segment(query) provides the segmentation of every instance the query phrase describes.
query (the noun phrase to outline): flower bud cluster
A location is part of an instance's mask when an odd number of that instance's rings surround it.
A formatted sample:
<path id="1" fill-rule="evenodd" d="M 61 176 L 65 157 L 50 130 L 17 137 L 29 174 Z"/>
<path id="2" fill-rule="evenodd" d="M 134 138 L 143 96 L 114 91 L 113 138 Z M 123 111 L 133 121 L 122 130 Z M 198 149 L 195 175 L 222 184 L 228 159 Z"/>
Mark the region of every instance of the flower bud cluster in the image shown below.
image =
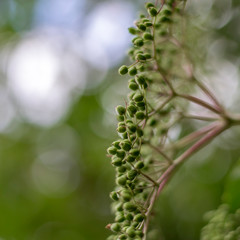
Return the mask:
<path id="1" fill-rule="evenodd" d="M 151 175 L 151 171 L 162 172 L 154 166 L 154 157 L 158 158 L 162 168 L 166 167 L 166 160 L 158 155 L 150 146 L 160 142 L 164 142 L 167 135 L 168 129 L 165 125 L 171 118 L 172 105 L 168 104 L 159 110 L 158 108 L 159 103 L 166 100 L 158 94 L 166 88 L 165 84 L 158 70 L 160 68 L 168 70 L 168 66 L 165 60 L 162 59 L 162 50 L 158 47 L 159 43 L 169 34 L 173 16 L 177 14 L 176 7 L 179 0 L 169 0 L 160 8 L 149 2 L 145 4 L 147 15 L 141 15 L 139 20 L 135 21 L 135 27 L 129 27 L 129 33 L 134 35 L 132 42 L 133 45 L 129 52 L 130 59 L 135 62 L 131 66 L 124 65 L 119 68 L 119 74 L 129 76 L 128 85 L 131 92 L 128 97 L 129 101 L 122 105 L 116 107 L 117 118 L 118 122 L 117 131 L 120 139 L 113 142 L 107 150 L 108 155 L 111 159 L 111 163 L 116 172 L 116 187 L 110 194 L 110 198 L 113 200 L 112 209 L 115 215 L 115 221 L 108 225 L 113 234 L 107 240 L 135 239 L 139 240 L 144 238 L 144 225 L 146 222 L 151 195 L 157 186 L 156 179 L 159 175 Z M 168 54 L 173 50 L 167 46 L 164 49 Z"/>
<path id="2" fill-rule="evenodd" d="M 234 213 L 230 213 L 230 210 L 228 205 L 220 205 L 220 206 L 217 210 L 213 211 L 207 213 L 205 217 L 207 218 L 208 222 L 208 224 L 202 229 L 201 236 L 200 240 L 209 240 L 213 239 L 230 240 L 239 240 L 240 238 L 240 209 L 238 210 Z"/>

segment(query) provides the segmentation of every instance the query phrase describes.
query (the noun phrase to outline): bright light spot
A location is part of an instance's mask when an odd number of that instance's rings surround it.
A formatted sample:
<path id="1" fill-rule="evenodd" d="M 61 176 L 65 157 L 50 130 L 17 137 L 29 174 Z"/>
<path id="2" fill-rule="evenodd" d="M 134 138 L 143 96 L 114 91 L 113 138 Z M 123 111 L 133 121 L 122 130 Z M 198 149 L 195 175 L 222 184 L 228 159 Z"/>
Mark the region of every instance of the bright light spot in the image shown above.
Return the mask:
<path id="1" fill-rule="evenodd" d="M 72 59 L 74 55 L 68 54 L 68 51 L 64 52 L 64 43 L 56 36 L 53 38 L 45 33 L 45 35 L 38 33 L 27 37 L 18 44 L 10 58 L 8 70 L 9 86 L 18 105 L 19 105 L 23 115 L 31 122 L 42 125 L 51 125 L 57 122 L 61 118 L 63 117 L 67 110 L 71 100 L 71 93 L 79 88 L 83 89 L 85 82 L 85 73 L 78 58 L 76 62 L 79 64 L 74 64 Z"/>
<path id="2" fill-rule="evenodd" d="M 86 30 L 84 35 L 86 50 L 86 59 L 90 62 L 95 66 L 102 67 L 102 61 L 101 56 L 96 56 L 95 53 L 96 49 L 103 49 L 103 50 L 107 56 L 109 65 L 115 65 L 119 61 L 125 56 L 125 52 L 129 43 L 130 37 L 127 28 L 132 25 L 133 19 L 134 19 L 133 8 L 129 3 L 122 1 L 113 1 L 115 2 L 102 3 L 97 6 L 88 17 L 86 26 Z M 90 40 L 91 44 L 88 44 Z"/>
<path id="3" fill-rule="evenodd" d="M 67 1 L 65 0 L 38 0 L 36 5 L 35 6 L 35 14 L 34 18 L 35 25 L 40 26 L 51 26 L 59 28 L 64 28 L 73 29 L 78 28 L 79 24 L 79 19 L 82 14 L 82 10 L 85 3 L 85 0 L 80 0 L 82 1 L 76 0 Z"/>
<path id="4" fill-rule="evenodd" d="M 15 85 L 14 88 L 18 90 L 16 91 L 24 97 L 26 102 L 31 99 L 34 102 L 38 102 L 39 99 L 43 101 L 49 93 L 49 92 L 53 87 L 57 80 L 57 75 L 59 71 L 59 66 L 57 58 L 49 46 L 42 44 L 35 40 L 28 40 L 22 43 L 21 43 L 14 53 L 9 70 L 9 75 L 11 83 Z"/>

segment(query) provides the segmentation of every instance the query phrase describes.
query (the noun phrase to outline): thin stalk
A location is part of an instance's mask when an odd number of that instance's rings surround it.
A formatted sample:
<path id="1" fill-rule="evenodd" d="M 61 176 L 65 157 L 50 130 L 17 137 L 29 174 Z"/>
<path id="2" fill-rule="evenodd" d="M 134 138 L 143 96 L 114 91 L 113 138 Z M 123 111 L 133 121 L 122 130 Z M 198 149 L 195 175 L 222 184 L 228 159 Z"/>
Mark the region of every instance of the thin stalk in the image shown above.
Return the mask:
<path id="1" fill-rule="evenodd" d="M 190 95 L 180 94 L 176 94 L 176 96 L 190 101 L 199 105 L 208 109 L 217 114 L 222 114 L 222 111 L 218 109 L 217 109 L 213 106 L 210 104 L 206 102 L 201 99 L 194 97 Z"/>
<path id="2" fill-rule="evenodd" d="M 149 142 L 146 142 L 148 145 L 150 147 L 160 154 L 164 159 L 168 161 L 168 163 L 172 164 L 171 163 L 173 162 L 172 159 L 169 158 L 162 150 L 157 147 L 153 145 Z"/>
<path id="3" fill-rule="evenodd" d="M 205 86 L 203 82 L 198 81 L 194 76 L 193 79 L 200 89 L 212 100 L 215 105 L 215 107 L 218 111 L 222 111 L 223 113 L 223 109 L 221 105 L 218 101 L 214 95 L 207 87 L 208 86 Z"/>
<path id="4" fill-rule="evenodd" d="M 158 111 L 160 110 L 168 103 L 173 99 L 173 96 L 170 95 L 165 101 L 158 106 L 155 110 L 148 114 L 149 117 L 153 115 Z"/>
<path id="5" fill-rule="evenodd" d="M 202 128 L 201 129 L 194 132 L 186 136 L 179 140 L 175 143 L 170 146 L 167 146 L 163 149 L 166 151 L 172 149 L 177 149 L 182 148 L 191 143 L 197 140 L 204 135 L 215 128 L 215 127 L 219 124 L 215 122 Z"/>
<path id="6" fill-rule="evenodd" d="M 156 186 L 160 185 L 154 180 L 150 177 L 142 172 L 143 171 L 138 170 L 139 173 L 143 176 L 150 181 Z"/>
<path id="7" fill-rule="evenodd" d="M 198 151 L 217 136 L 224 131 L 227 127 L 226 123 L 222 124 L 220 124 L 216 127 L 210 132 L 203 137 L 196 143 L 175 160 L 171 166 L 165 171 L 157 181 L 159 185 L 158 189 L 155 189 L 150 201 L 150 203 L 148 209 L 146 213 L 146 219 L 144 225 L 143 231 L 144 235 L 144 240 L 146 240 L 146 236 L 149 223 L 150 219 L 150 215 L 153 207 L 158 197 L 171 177 L 173 172 L 176 168 L 178 166 L 191 156 Z"/>
<path id="8" fill-rule="evenodd" d="M 182 117 L 188 119 L 193 119 L 203 121 L 215 121 L 220 120 L 219 118 L 215 118 L 202 116 L 194 115 L 181 114 Z"/>

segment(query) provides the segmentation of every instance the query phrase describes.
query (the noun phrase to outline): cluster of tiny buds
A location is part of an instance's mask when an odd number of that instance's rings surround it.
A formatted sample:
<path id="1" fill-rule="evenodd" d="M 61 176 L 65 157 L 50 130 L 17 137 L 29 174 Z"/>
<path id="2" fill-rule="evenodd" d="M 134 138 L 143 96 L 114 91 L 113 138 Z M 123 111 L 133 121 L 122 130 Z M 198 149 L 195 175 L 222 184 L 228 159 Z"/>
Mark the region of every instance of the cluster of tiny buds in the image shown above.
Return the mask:
<path id="1" fill-rule="evenodd" d="M 116 171 L 116 188 L 109 194 L 113 202 L 112 208 L 115 215 L 115 222 L 106 226 L 114 233 L 107 240 L 113 240 L 132 239 L 139 240 L 144 237 L 143 229 L 147 211 L 146 201 L 150 193 L 149 189 L 154 185 L 149 185 L 149 181 L 144 180 L 144 173 L 152 162 L 144 160 L 141 147 L 144 143 L 145 129 L 147 122 L 150 118 L 149 113 L 149 103 L 146 96 L 146 91 L 151 85 L 153 81 L 148 75 L 148 68 L 152 69 L 154 56 L 153 47 L 154 36 L 153 32 L 153 28 L 161 24 L 167 24 L 171 22 L 172 8 L 176 0 L 167 0 L 165 9 L 157 9 L 153 3 L 146 3 L 146 8 L 149 16 L 141 15 L 139 20 L 135 23 L 136 27 L 130 27 L 128 32 L 137 36 L 132 39 L 133 46 L 129 52 L 130 59 L 136 62 L 129 66 L 124 65 L 119 68 L 119 75 L 128 75 L 132 78 L 128 82 L 128 86 L 131 91 L 129 95 L 129 101 L 125 103 L 125 106 L 120 105 L 116 107 L 118 125 L 117 129 L 120 139 L 113 142 L 107 150 L 108 155 L 111 159 L 111 163 Z"/>
<path id="2" fill-rule="evenodd" d="M 214 210 L 211 211 L 206 214 L 205 213 L 205 217 L 208 221 L 208 224 L 202 228 L 200 240 L 218 239 L 225 240 L 239 240 L 240 238 L 240 209 L 239 209 L 234 213 L 230 212 L 230 207 L 225 204 L 221 204 L 218 209 Z"/>

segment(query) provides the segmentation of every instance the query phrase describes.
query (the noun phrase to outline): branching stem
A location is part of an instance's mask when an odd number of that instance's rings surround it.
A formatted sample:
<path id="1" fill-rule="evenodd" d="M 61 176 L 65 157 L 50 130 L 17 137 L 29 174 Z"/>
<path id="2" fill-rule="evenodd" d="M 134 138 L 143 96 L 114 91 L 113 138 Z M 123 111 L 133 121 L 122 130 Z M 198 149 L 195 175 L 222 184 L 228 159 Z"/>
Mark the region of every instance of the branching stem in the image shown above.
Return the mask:
<path id="1" fill-rule="evenodd" d="M 145 236 L 144 239 L 145 240 L 149 222 L 151 212 L 155 202 L 161 192 L 171 177 L 175 169 L 187 159 L 202 148 L 204 146 L 212 140 L 226 129 L 228 128 L 228 126 L 225 121 L 224 123 L 219 123 L 213 130 L 209 132 L 191 147 L 187 150 L 172 163 L 169 167 L 160 177 L 157 181 L 159 185 L 158 189 L 155 190 L 151 198 L 149 206 L 146 215 L 147 217 L 144 224 L 144 229 L 143 231 Z"/>

